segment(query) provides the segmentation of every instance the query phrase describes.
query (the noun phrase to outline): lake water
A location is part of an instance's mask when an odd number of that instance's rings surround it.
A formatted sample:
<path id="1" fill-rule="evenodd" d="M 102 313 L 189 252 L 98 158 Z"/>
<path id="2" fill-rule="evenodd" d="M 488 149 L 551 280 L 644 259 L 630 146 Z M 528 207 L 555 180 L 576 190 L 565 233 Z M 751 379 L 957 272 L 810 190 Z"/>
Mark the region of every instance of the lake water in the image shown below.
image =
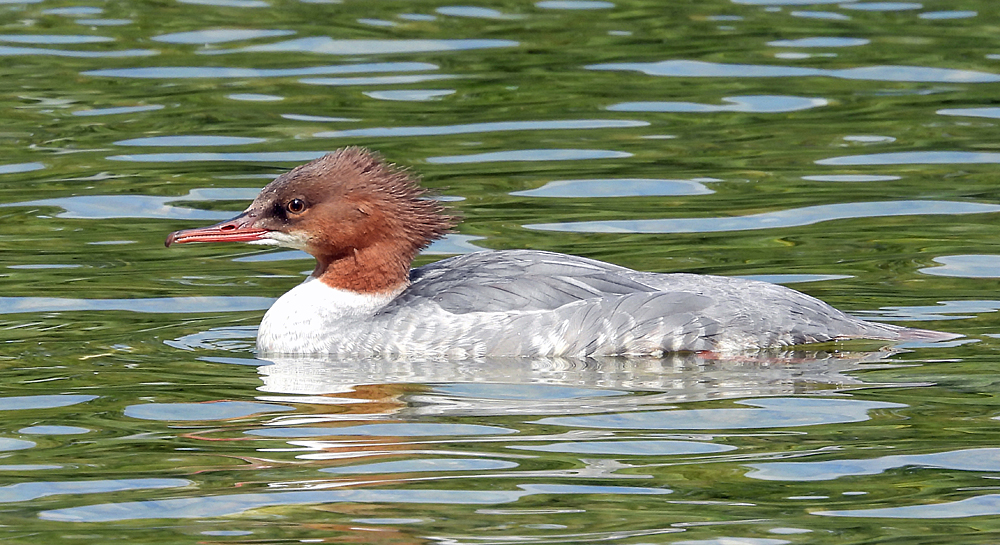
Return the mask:
<path id="1" fill-rule="evenodd" d="M 0 143 L 0 412 L 0 539 L 6 543 L 595 543 L 648 544 L 923 543 L 986 544 L 1000 540 L 1000 356 L 998 212 L 1000 17 L 990 1 L 842 2 L 784 0 L 479 2 L 271 0 L 0 0 Z M 415 171 L 465 219 L 457 233 L 427 250 L 420 263 L 479 249 L 534 248 L 588 256 L 643 270 L 741 275 L 788 284 L 862 317 L 964 334 L 952 343 L 888 347 L 862 341 L 724 360 L 686 356 L 640 360 L 345 361 L 325 358 L 256 360 L 252 337 L 266 307 L 313 268 L 305 254 L 237 245 L 162 247 L 167 233 L 235 216 L 274 175 L 346 144 L 366 146 Z"/>

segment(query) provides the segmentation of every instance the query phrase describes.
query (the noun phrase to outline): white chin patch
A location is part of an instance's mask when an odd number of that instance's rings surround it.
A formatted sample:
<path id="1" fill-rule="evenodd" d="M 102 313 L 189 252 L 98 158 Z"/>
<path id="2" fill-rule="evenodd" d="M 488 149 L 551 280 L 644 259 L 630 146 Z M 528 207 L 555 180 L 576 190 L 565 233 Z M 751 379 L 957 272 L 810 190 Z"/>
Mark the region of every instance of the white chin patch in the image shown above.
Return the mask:
<path id="1" fill-rule="evenodd" d="M 249 242 L 249 244 L 284 247 L 302 250 L 305 250 L 307 240 L 305 236 L 300 234 L 291 234 L 272 231 L 267 234 L 265 238 Z"/>

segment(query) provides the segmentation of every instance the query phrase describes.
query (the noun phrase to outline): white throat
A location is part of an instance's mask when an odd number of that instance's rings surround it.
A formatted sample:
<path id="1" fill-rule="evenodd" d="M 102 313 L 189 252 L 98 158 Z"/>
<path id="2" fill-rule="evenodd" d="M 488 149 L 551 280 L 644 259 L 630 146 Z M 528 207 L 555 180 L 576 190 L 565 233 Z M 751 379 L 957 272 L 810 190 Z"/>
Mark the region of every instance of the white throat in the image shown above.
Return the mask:
<path id="1" fill-rule="evenodd" d="M 332 288 L 311 275 L 302 283 L 280 297 L 266 313 L 258 329 L 257 348 L 259 352 L 275 354 L 309 354 L 326 352 L 331 340 L 348 325 L 365 321 L 396 297 L 402 289 L 390 292 L 370 294 Z"/>

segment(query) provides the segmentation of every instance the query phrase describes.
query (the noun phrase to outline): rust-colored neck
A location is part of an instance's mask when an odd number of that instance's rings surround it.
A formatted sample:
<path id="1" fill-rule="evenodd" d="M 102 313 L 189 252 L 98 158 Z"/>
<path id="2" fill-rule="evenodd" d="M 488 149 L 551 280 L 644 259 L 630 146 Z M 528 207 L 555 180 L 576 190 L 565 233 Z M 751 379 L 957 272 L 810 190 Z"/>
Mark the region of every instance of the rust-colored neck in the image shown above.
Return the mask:
<path id="1" fill-rule="evenodd" d="M 317 256 L 317 263 L 312 275 L 325 284 L 334 288 L 361 293 L 383 293 L 396 291 L 408 284 L 409 268 L 416 251 L 408 249 L 383 248 L 389 244 L 381 244 L 358 249 L 353 248 L 340 256 Z"/>

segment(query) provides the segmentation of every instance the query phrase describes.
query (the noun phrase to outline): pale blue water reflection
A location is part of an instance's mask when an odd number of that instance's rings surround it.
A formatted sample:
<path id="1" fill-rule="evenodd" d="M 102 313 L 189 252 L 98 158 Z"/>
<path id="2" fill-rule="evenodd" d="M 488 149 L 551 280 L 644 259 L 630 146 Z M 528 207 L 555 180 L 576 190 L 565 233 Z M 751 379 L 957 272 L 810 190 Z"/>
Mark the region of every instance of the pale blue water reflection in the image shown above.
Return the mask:
<path id="1" fill-rule="evenodd" d="M 50 435 L 74 435 L 88 433 L 92 430 L 74 426 L 48 425 L 37 425 L 19 429 L 17 433 L 27 434 Z"/>
<path id="2" fill-rule="evenodd" d="M 31 441 L 19 439 L 0 437 L 0 451 L 14 451 L 32 448 L 36 446 L 36 443 Z"/>
<path id="3" fill-rule="evenodd" d="M 961 19 L 974 17 L 979 14 L 975 11 L 966 11 L 957 10 L 953 11 L 947 11 L 925 12 L 918 15 L 921 19 L 943 20 L 946 19 Z"/>
<path id="4" fill-rule="evenodd" d="M 443 15 L 458 17 L 463 17 L 504 20 L 505 19 L 519 19 L 521 16 L 514 14 L 507 14 L 495 9 L 471 6 L 445 6 L 434 9 L 436 13 Z"/>
<path id="5" fill-rule="evenodd" d="M 130 19 L 77 19 L 75 22 L 81 25 L 90 26 L 122 26 L 131 24 L 133 21 Z"/>
<path id="6" fill-rule="evenodd" d="M 0 46 L 0 56 L 31 56 L 35 55 L 42 56 L 67 57 L 80 58 L 118 58 L 145 57 L 159 55 L 159 51 L 147 49 L 138 49 L 103 51 L 87 51 L 56 49 L 19 47 L 7 46 Z"/>
<path id="7" fill-rule="evenodd" d="M 818 160 L 815 164 L 838 166 L 878 165 L 945 164 L 995 164 L 1000 163 L 1000 153 L 992 152 L 948 151 L 917 151 L 913 152 L 899 152 L 846 156 L 834 157 Z"/>
<path id="8" fill-rule="evenodd" d="M 465 471 L 490 471 L 516 468 L 519 464 L 510 461 L 483 459 L 438 458 L 434 459 L 419 459 L 354 465 L 341 467 L 326 468 L 319 470 L 324 473 L 340 474 L 344 475 L 361 474 L 403 473 L 422 472 Z"/>
<path id="9" fill-rule="evenodd" d="M 512 449 L 551 452 L 582 454 L 627 455 L 632 456 L 709 454 L 736 450 L 735 446 L 700 442 L 669 440 L 623 440 L 621 441 L 579 441 L 541 445 L 512 445 L 508 447 Z"/>
<path id="10" fill-rule="evenodd" d="M 91 15 L 97 15 L 103 13 L 103 9 L 95 7 L 78 6 L 76 7 L 54 8 L 48 9 L 42 11 L 43 14 L 52 15 L 72 16 Z"/>
<path id="11" fill-rule="evenodd" d="M 842 203 L 771 212 L 739 217 L 681 218 L 637 220 L 603 220 L 559 223 L 529 224 L 523 227 L 536 230 L 597 233 L 699 233 L 784 228 L 803 226 L 823 222 L 856 218 L 931 215 L 939 214 L 950 215 L 979 214 L 1000 212 L 1000 205 L 945 201 L 877 201 L 860 203 Z"/>
<path id="12" fill-rule="evenodd" d="M 610 9 L 615 7 L 615 3 L 595 0 L 544 0 L 535 3 L 535 6 L 542 9 L 567 10 L 597 10 Z"/>
<path id="13" fill-rule="evenodd" d="M 147 111 L 156 111 L 164 108 L 164 105 L 146 105 L 122 107 L 116 107 L 80 110 L 72 112 L 73 115 L 87 117 L 109 115 L 117 115 L 142 112 Z"/>
<path id="14" fill-rule="evenodd" d="M 124 413 L 126 417 L 148 420 L 173 421 L 191 421 L 224 420 L 242 418 L 262 413 L 269 413 L 295 410 L 294 408 L 281 405 L 251 402 L 233 401 L 221 401 L 209 403 L 152 403 L 137 405 L 126 406 Z"/>
<path id="15" fill-rule="evenodd" d="M 395 424 L 370 424 L 332 428 L 311 427 L 289 428 L 275 427 L 248 431 L 246 434 L 265 437 L 299 438 L 314 437 L 345 436 L 406 437 L 443 436 L 469 436 L 507 434 L 517 433 L 517 430 L 493 426 L 436 423 L 422 424 L 417 423 Z"/>
<path id="16" fill-rule="evenodd" d="M 276 298 L 251 296 L 210 296 L 206 297 L 172 297 L 137 299 L 77 299 L 50 297 L 0 297 L 0 314 L 34 313 L 45 312 L 73 312 L 120 311 L 142 313 L 199 313 L 232 312 L 264 310 L 270 307 Z M 0 410 L 4 410 L 1 402 Z"/>
<path id="17" fill-rule="evenodd" d="M 992 107 L 980 107 L 978 108 L 949 108 L 937 110 L 936 114 L 950 116 L 978 117 L 1000 119 L 1000 108 Z"/>
<path id="18" fill-rule="evenodd" d="M 702 182 L 717 182 L 722 180 L 714 179 L 680 180 L 654 179 L 626 179 L 559 180 L 548 182 L 543 186 L 535 189 L 516 191 L 509 193 L 514 196 L 554 198 L 589 198 L 643 196 L 663 196 L 702 195 L 715 193 Z"/>
<path id="19" fill-rule="evenodd" d="M 991 83 L 1000 81 L 1000 75 L 978 71 L 915 66 L 872 66 L 838 69 L 827 69 L 791 66 L 767 65 L 731 64 L 684 60 L 667 60 L 656 62 L 644 63 L 638 62 L 587 65 L 590 70 L 637 71 L 653 76 L 676 77 L 753 78 L 792 77 L 809 77 L 822 76 L 852 80 L 866 80 L 890 82 L 940 82 Z"/>
<path id="20" fill-rule="evenodd" d="M 621 151 L 590 149 L 526 149 L 522 150 L 463 155 L 430 157 L 425 160 L 429 163 L 446 164 L 479 163 L 513 161 L 567 161 L 593 159 L 631 158 L 631 153 Z"/>
<path id="21" fill-rule="evenodd" d="M 778 428 L 865 421 L 869 419 L 868 412 L 874 409 L 886 409 L 905 408 L 901 403 L 873 402 L 851 399 L 770 398 L 772 399 L 746 400 L 737 403 L 756 408 L 680 410 L 565 417 L 550 417 L 537 421 L 542 424 L 586 428 L 606 428 L 618 430 L 720 430 Z"/>
<path id="22" fill-rule="evenodd" d="M 81 481 L 27 482 L 14 484 L 0 487 L 0 503 L 23 502 L 54 495 L 99 494 L 131 490 L 143 490 L 186 487 L 194 483 L 186 479 L 162 478 L 148 478 L 144 479 L 128 479 Z"/>
<path id="23" fill-rule="evenodd" d="M 167 43 L 199 45 L 230 42 L 272 37 L 278 37 L 296 34 L 294 30 L 268 30 L 246 29 L 211 29 L 195 31 L 166 34 L 152 37 L 151 40 Z"/>
<path id="24" fill-rule="evenodd" d="M 199 54 L 216 55 L 238 53 L 256 53 L 287 52 L 310 53 L 347 56 L 360 55 L 414 53 L 444 51 L 458 51 L 479 49 L 506 48 L 518 46 L 518 42 L 506 40 L 472 39 L 433 40 L 340 40 L 328 37 L 308 37 L 270 44 L 248 46 L 240 48 L 228 49 L 200 50 Z"/>
<path id="25" fill-rule="evenodd" d="M 0 165 L 0 174 L 10 174 L 27 172 L 44 169 L 45 165 L 42 163 L 32 162 L 30 163 L 24 163 Z"/>
<path id="26" fill-rule="evenodd" d="M 405 84 L 420 83 L 430 81 L 457 79 L 459 76 L 447 74 L 435 74 L 433 75 L 409 75 L 387 76 L 340 78 L 307 78 L 300 80 L 300 83 L 311 85 L 336 86 L 371 86 Z"/>
<path id="27" fill-rule="evenodd" d="M 822 11 L 793 11 L 789 13 L 794 17 L 828 20 L 837 20 L 841 21 L 846 20 L 850 20 L 850 16 L 834 12 Z M 802 4 L 818 4 L 824 2 L 802 2 Z"/>
<path id="28" fill-rule="evenodd" d="M 517 486 L 518 490 L 500 491 L 488 491 L 389 489 L 367 490 L 326 490 L 236 494 L 113 504 L 103 504 L 39 512 L 40 519 L 67 522 L 102 522 L 145 519 L 202 518 L 232 515 L 267 506 L 296 505 L 349 502 L 354 503 L 396 503 L 486 505 L 512 503 L 523 497 L 538 494 L 571 494 L 658 495 L 672 493 L 668 489 L 609 486 L 572 486 L 523 484 Z"/>
<path id="29" fill-rule="evenodd" d="M 840 4 L 842 8 L 847 9 L 869 11 L 904 11 L 922 9 L 924 4 L 907 2 L 859 2 L 855 3 L 850 3 Z"/>
<path id="30" fill-rule="evenodd" d="M 822 480 L 830 480 L 853 475 L 869 475 L 881 473 L 890 469 L 908 467 L 949 469 L 963 471 L 1000 472 L 1000 449 L 992 448 L 982 448 L 940 452 L 928 454 L 892 455 L 868 459 L 844 459 L 816 462 L 772 462 L 747 465 L 754 470 L 747 473 L 747 477 L 764 480 L 817 481 Z"/>
<path id="31" fill-rule="evenodd" d="M 62 208 L 64 212 L 56 213 L 55 217 L 78 219 L 145 218 L 206 220 L 222 221 L 234 215 L 230 212 L 198 209 L 171 205 L 170 203 L 206 201 L 252 200 L 259 192 L 259 188 L 234 188 L 230 189 L 197 189 L 189 191 L 187 195 L 172 197 L 163 197 L 144 195 L 89 195 L 2 204 L 0 207 L 53 207 Z"/>
<path id="32" fill-rule="evenodd" d="M 1000 278 L 1000 255 L 952 255 L 948 256 L 938 256 L 933 259 L 937 266 L 921 268 L 919 272 L 930 275 L 972 278 Z"/>
<path id="33" fill-rule="evenodd" d="M 407 90 L 385 91 L 367 91 L 363 93 L 366 96 L 379 100 L 402 101 L 425 101 L 438 100 L 446 96 L 454 94 L 456 91 L 451 88 L 446 90 Z"/>
<path id="34" fill-rule="evenodd" d="M 230 67 L 186 66 L 167 66 L 151 68 L 130 68 L 106 69 L 86 71 L 81 74 L 88 76 L 120 78 L 159 79 L 214 78 L 234 79 L 239 78 L 280 78 L 284 77 L 379 72 L 397 72 L 437 70 L 438 66 L 434 64 L 415 62 L 389 62 L 385 63 L 367 63 L 289 68 L 262 69 Z"/>
<path id="35" fill-rule="evenodd" d="M 730 104 L 719 105 L 685 102 L 628 102 L 611 105 L 607 109 L 611 111 L 650 112 L 695 112 L 699 113 L 720 112 L 737 112 L 776 113 L 797 111 L 826 106 L 830 103 L 826 99 L 773 95 L 743 96 L 722 98 L 722 101 Z"/>
<path id="36" fill-rule="evenodd" d="M 58 394 L 54 395 L 41 395 L 0 397 L 0 411 L 19 410 L 30 410 L 56 408 L 65 407 L 87 402 L 99 398 L 95 395 L 77 394 Z"/>
<path id="37" fill-rule="evenodd" d="M 775 47 L 794 47 L 815 48 L 838 47 L 852 47 L 870 44 L 870 40 L 862 38 L 832 37 L 811 37 L 791 40 L 778 40 L 767 42 L 767 45 Z"/>
<path id="38" fill-rule="evenodd" d="M 207 146 L 228 146 L 254 144 L 265 142 L 267 139 L 260 138 L 225 136 L 199 135 L 177 135 L 175 136 L 163 136 L 147 137 L 123 140 L 113 142 L 114 145 L 125 146 L 154 146 L 171 147 L 194 146 L 198 147 Z"/>
<path id="39" fill-rule="evenodd" d="M 901 176 L 889 175 L 875 175 L 853 174 L 843 174 L 839 175 L 812 175 L 802 176 L 803 180 L 826 182 L 844 182 L 851 183 L 874 182 L 887 182 L 901 179 Z"/>
<path id="40" fill-rule="evenodd" d="M 73 44 L 96 43 L 110 42 L 115 40 L 113 38 L 101 36 L 83 35 L 51 35 L 29 34 L 4 34 L 0 36 L 0 41 L 5 42 L 32 44 Z"/>
<path id="41" fill-rule="evenodd" d="M 313 136 L 319 138 L 383 137 L 435 136 L 492 132 L 548 130 L 569 130 L 641 127 L 649 126 L 649 122 L 628 120 L 583 119 L 579 120 L 521 121 L 510 121 L 453 125 L 412 127 L 381 127 L 317 132 Z"/>
<path id="42" fill-rule="evenodd" d="M 829 511 L 817 511 L 812 514 L 836 517 L 889 518 L 894 519 L 943 519 L 1000 515 L 1000 494 L 989 494 L 969 498 L 958 501 L 900 507 L 878 508 Z"/>

